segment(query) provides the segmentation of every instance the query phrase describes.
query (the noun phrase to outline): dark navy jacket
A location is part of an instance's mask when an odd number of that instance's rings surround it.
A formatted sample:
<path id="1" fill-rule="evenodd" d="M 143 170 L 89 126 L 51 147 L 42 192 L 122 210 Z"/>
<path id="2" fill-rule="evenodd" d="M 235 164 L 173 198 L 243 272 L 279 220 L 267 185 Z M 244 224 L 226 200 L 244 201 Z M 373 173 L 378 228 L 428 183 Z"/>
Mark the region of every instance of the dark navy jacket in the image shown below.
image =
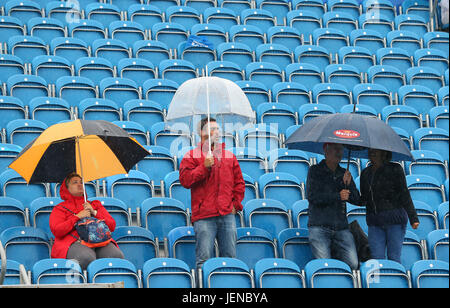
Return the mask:
<path id="1" fill-rule="evenodd" d="M 346 201 L 341 201 L 340 192 L 342 189 L 350 189 L 349 203 L 357 205 L 359 204 L 360 195 L 353 180 L 347 188 L 343 182 L 343 177 L 346 170 L 338 165 L 334 173 L 326 164 L 324 159 L 320 163 L 309 168 L 306 186 L 307 194 L 307 198 L 309 202 L 308 226 L 320 226 L 329 228 L 335 230 L 342 230 L 348 228 Z"/>

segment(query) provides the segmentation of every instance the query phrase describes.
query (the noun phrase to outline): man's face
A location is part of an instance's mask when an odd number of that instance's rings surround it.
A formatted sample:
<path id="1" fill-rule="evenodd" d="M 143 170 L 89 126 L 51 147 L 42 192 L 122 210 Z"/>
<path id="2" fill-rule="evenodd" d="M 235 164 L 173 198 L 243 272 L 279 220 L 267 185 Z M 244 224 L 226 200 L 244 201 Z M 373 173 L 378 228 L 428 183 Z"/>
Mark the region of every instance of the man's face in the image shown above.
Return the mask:
<path id="1" fill-rule="evenodd" d="M 344 149 L 343 145 L 339 144 L 334 144 L 330 143 L 330 144 L 325 145 L 325 155 L 326 159 L 331 161 L 339 163 L 342 160 Z"/>
<path id="2" fill-rule="evenodd" d="M 220 138 L 220 129 L 217 123 L 218 122 L 210 122 L 208 127 L 208 125 L 208 123 L 205 124 L 202 131 L 202 140 L 208 140 L 209 136 L 208 132 L 208 128 L 211 136 L 211 142 L 214 143 L 218 143 Z"/>

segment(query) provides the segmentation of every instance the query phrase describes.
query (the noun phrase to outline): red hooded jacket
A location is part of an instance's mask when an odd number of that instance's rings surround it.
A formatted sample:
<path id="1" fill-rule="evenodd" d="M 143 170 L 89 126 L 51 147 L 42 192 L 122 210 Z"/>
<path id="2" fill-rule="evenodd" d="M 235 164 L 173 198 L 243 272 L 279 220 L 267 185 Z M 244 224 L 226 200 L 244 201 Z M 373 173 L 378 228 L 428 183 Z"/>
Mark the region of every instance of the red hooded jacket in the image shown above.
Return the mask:
<path id="1" fill-rule="evenodd" d="M 54 207 L 50 216 L 50 227 L 51 231 L 55 237 L 55 241 L 52 248 L 51 257 L 54 258 L 66 258 L 70 245 L 76 241 L 78 237 L 79 237 L 73 225 L 80 219 L 73 214 L 74 213 L 78 213 L 83 210 L 84 197 L 75 197 L 69 192 L 64 180 L 60 188 L 60 197 L 65 201 Z M 96 218 L 104 220 L 112 233 L 114 230 L 116 225 L 115 221 L 103 206 L 100 201 L 95 200 L 90 203 L 94 210 L 97 210 Z M 65 209 L 64 207 L 73 212 L 72 213 Z M 117 245 L 113 240 L 112 242 L 117 246 Z"/>
<path id="2" fill-rule="evenodd" d="M 183 159 L 180 166 L 180 182 L 183 187 L 191 190 L 191 206 L 192 214 L 191 218 L 192 222 L 205 218 L 228 215 L 232 212 L 233 206 L 237 211 L 241 211 L 243 207 L 241 203 L 244 198 L 245 190 L 245 184 L 239 164 L 234 154 L 225 150 L 225 144 L 221 145 L 218 150 L 214 150 L 215 164 L 210 168 L 205 168 L 204 163 L 207 153 L 203 152 L 200 143 L 199 146 L 186 154 Z"/>

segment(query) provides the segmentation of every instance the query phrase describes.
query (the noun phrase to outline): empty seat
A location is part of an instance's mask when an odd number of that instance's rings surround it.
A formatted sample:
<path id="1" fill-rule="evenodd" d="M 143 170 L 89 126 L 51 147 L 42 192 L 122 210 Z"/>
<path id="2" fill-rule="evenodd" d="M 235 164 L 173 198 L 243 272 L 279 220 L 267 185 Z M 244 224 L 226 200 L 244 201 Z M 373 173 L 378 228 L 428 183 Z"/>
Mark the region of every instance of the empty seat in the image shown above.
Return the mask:
<path id="1" fill-rule="evenodd" d="M 348 265 L 341 261 L 333 259 L 316 259 L 307 263 L 305 267 L 305 274 L 308 287 L 313 288 L 328 288 L 332 287 L 347 288 L 357 288 L 357 281 L 350 268 Z"/>
<path id="2" fill-rule="evenodd" d="M 381 113 L 383 108 L 392 104 L 392 99 L 391 95 L 388 91 L 383 85 L 377 84 L 372 84 L 360 84 L 355 86 L 353 90 L 353 98 L 356 104 L 366 105 L 371 107 L 376 110 L 377 113 Z"/>
<path id="3" fill-rule="evenodd" d="M 377 64 L 382 65 L 387 65 L 394 66 L 401 70 L 401 71 L 405 71 L 414 65 L 413 60 L 406 50 L 399 48 L 395 48 L 389 47 L 387 48 L 381 48 L 376 51 Z"/>
<path id="4" fill-rule="evenodd" d="M 92 50 L 93 56 L 98 57 L 103 57 L 108 59 L 112 64 L 117 65 L 120 60 L 124 58 L 131 58 L 131 53 L 126 43 L 119 40 L 113 39 L 99 39 L 92 42 Z"/>
<path id="5" fill-rule="evenodd" d="M 349 46 L 345 47 L 342 47 L 339 51 L 338 55 L 339 59 L 339 63 L 352 65 L 361 73 L 365 74 L 370 67 L 376 64 L 375 61 L 375 57 L 370 50 L 364 47 L 358 46 Z"/>
<path id="6" fill-rule="evenodd" d="M 279 132 L 284 134 L 284 133 L 288 127 L 297 124 L 297 117 L 293 108 L 288 105 L 281 103 L 263 103 L 258 106 L 257 111 L 257 117 L 261 123 L 272 125 L 276 125 Z"/>
<path id="7" fill-rule="evenodd" d="M 168 46 L 164 43 L 156 40 L 140 40 L 133 43 L 133 57 L 139 58 L 150 61 L 153 65 L 158 66 L 161 61 L 170 59 L 172 57 L 172 53 Z"/>
<path id="8" fill-rule="evenodd" d="M 0 128 L 5 128 L 10 121 L 18 119 L 26 119 L 26 111 L 24 103 L 19 99 L 15 97 L 9 96 L 0 96 L 0 108 L 2 115 L 0 119 Z M 2 166 L 0 163 L 0 167 Z"/>
<path id="9" fill-rule="evenodd" d="M 6 82 L 9 95 L 16 97 L 26 104 L 28 104 L 34 97 L 41 96 L 49 96 L 50 92 L 48 87 L 48 83 L 41 77 L 33 75 L 26 75 L 20 74 L 18 75 L 14 75 L 8 78 L 7 83 Z"/>
<path id="10" fill-rule="evenodd" d="M 181 260 L 173 258 L 156 258 L 149 260 L 144 264 L 143 271 L 143 286 L 146 288 L 194 288 L 194 278 L 191 273 L 190 269 L 186 263 Z"/>
<path id="11" fill-rule="evenodd" d="M 440 204 L 445 200 L 444 193 L 439 182 L 434 178 L 427 175 L 415 174 L 406 176 L 407 183 L 408 189 L 410 193 L 413 200 L 423 201 L 433 207 L 436 207 Z"/>
<path id="12" fill-rule="evenodd" d="M 3 16 L 0 20 L 0 35 L 1 39 L 0 40 L 1 42 L 5 42 L 7 37 L 8 38 L 13 36 L 22 35 L 26 35 L 26 32 L 23 26 L 23 21 L 17 18 L 8 16 Z"/>
<path id="13" fill-rule="evenodd" d="M 322 18 L 323 22 L 323 26 L 326 28 L 334 28 L 342 31 L 345 33 L 349 33 L 354 30 L 358 29 L 358 22 L 356 19 L 360 15 L 354 16 L 350 13 L 334 10 L 336 11 L 331 11 L 324 14 Z"/>
<path id="14" fill-rule="evenodd" d="M 188 37 L 187 30 L 183 25 L 176 23 L 171 23 L 163 22 L 161 23 L 157 23 L 153 25 L 151 31 L 152 35 L 152 39 L 162 42 L 172 49 L 176 49 L 179 44 L 180 43 L 187 40 Z"/>
<path id="15" fill-rule="evenodd" d="M 47 18 L 35 17 L 28 20 L 27 25 L 29 35 L 34 36 L 40 37 L 48 46 L 54 37 L 62 37 L 66 36 L 66 32 L 64 23 L 59 20 L 51 18 Z"/>
<path id="16" fill-rule="evenodd" d="M 405 268 L 401 264 L 394 261 L 388 260 L 380 260 L 372 259 L 363 263 L 362 263 L 360 268 L 362 284 L 363 288 L 411 288 L 411 282 Z"/>
<path id="17" fill-rule="evenodd" d="M 79 284 L 86 283 L 86 280 L 80 267 L 78 263 L 72 260 L 62 259 L 57 259 L 53 258 L 51 259 L 46 259 L 40 260 L 33 265 L 32 270 L 32 279 L 33 283 L 38 285 L 47 284 Z"/>
<path id="18" fill-rule="evenodd" d="M 106 3 L 89 3 L 85 8 L 85 13 L 86 17 L 90 20 L 94 20 L 100 22 L 105 28 L 109 26 L 112 22 L 121 20 L 121 16 L 120 9 L 116 6 L 112 4 Z"/>
<path id="19" fill-rule="evenodd" d="M 132 47 L 135 41 L 141 40 L 145 40 L 147 38 L 145 32 L 145 28 L 140 23 L 128 21 L 114 21 L 109 24 L 109 28 L 110 34 L 112 39 L 120 40 L 126 43 L 128 47 Z"/>
<path id="20" fill-rule="evenodd" d="M 406 72 L 406 80 L 408 84 L 413 85 L 422 85 L 427 87 L 431 89 L 433 93 L 437 93 L 441 87 L 445 86 L 443 76 L 439 72 L 434 69 L 430 67 L 424 67 L 415 67 L 409 68 Z"/>
<path id="21" fill-rule="evenodd" d="M 235 43 L 223 43 L 217 46 L 217 52 L 218 58 L 222 61 L 230 61 L 238 64 L 241 69 L 245 69 L 248 64 L 254 61 L 254 55 L 252 51 L 249 46 L 243 43 L 233 42 Z"/>
<path id="22" fill-rule="evenodd" d="M 80 119 L 89 120 L 103 120 L 111 122 L 120 121 L 122 117 L 119 107 L 114 101 L 106 99 L 98 98 L 88 98 L 81 100 L 78 106 L 78 115 Z"/>
<path id="23" fill-rule="evenodd" d="M 171 230 L 168 234 L 168 250 L 170 258 L 175 258 L 181 260 L 187 264 L 189 268 L 194 269 L 196 268 L 195 239 L 195 235 L 193 226 L 185 226 L 183 227 L 178 227 Z"/>
<path id="24" fill-rule="evenodd" d="M 398 90 L 397 89 L 406 84 L 404 76 L 400 70 L 393 66 L 387 65 L 376 65 L 369 68 L 368 74 L 368 78 L 367 78 L 369 82 L 383 85 L 389 92 L 394 93 Z"/>
<path id="25" fill-rule="evenodd" d="M 396 16 L 394 20 L 395 24 L 395 28 L 398 30 L 409 31 L 416 33 L 421 37 L 426 33 L 428 32 L 428 25 L 426 21 L 420 16 L 413 14 L 402 14 L 397 16 Z"/>
<path id="26" fill-rule="evenodd" d="M 307 263 L 314 259 L 310 246 L 309 241 L 309 236 L 308 229 L 302 228 L 289 228 L 281 231 L 278 235 L 277 240 L 278 242 L 279 256 L 284 259 L 287 259 L 295 263 L 300 268 L 304 269 Z"/>
<path id="27" fill-rule="evenodd" d="M 375 30 L 369 29 L 356 29 L 350 32 L 350 44 L 356 47 L 362 47 L 366 48 L 372 52 L 372 54 L 376 54 L 378 49 L 386 47 L 385 37 L 381 34 Z"/>
<path id="28" fill-rule="evenodd" d="M 302 45 L 302 41 L 300 32 L 295 28 L 287 26 L 275 26 L 267 29 L 267 39 L 269 43 L 274 44 L 280 44 L 288 48 L 289 52 L 294 52 L 295 48 L 300 45 Z"/>
<path id="29" fill-rule="evenodd" d="M 73 38 L 77 38 L 83 40 L 86 44 L 91 45 L 95 40 L 100 39 L 104 39 L 108 36 L 104 26 L 99 22 L 95 20 L 83 19 L 76 23 L 68 23 L 68 34 Z"/>
<path id="30" fill-rule="evenodd" d="M 194 46 L 197 45 L 194 41 L 189 45 L 189 41 L 187 42 L 181 42 L 178 46 L 178 50 L 177 54 L 180 59 L 189 61 L 195 68 L 199 69 L 204 68 L 207 63 L 217 60 L 216 51 L 209 46 Z"/>
<path id="31" fill-rule="evenodd" d="M 400 104 L 415 108 L 425 119 L 425 115 L 429 113 L 429 110 L 438 105 L 436 98 L 433 92 L 429 87 L 423 86 L 419 84 L 413 85 L 407 85 L 403 86 L 398 89 L 398 98 L 399 104 Z"/>
<path id="32" fill-rule="evenodd" d="M 247 65 L 245 70 L 246 72 L 246 79 L 254 81 L 258 81 L 265 85 L 269 89 L 273 83 L 284 81 L 282 72 L 281 68 L 277 65 L 269 62 L 252 62 Z"/>
<path id="33" fill-rule="evenodd" d="M 267 32 L 269 28 L 277 25 L 274 15 L 270 11 L 263 9 L 254 9 L 248 8 L 250 9 L 243 10 L 240 14 L 241 24 L 248 25 L 254 25 L 260 28 L 263 32 Z"/>
<path id="34" fill-rule="evenodd" d="M 202 268 L 203 288 L 227 288 L 231 285 L 235 288 L 254 288 L 254 283 L 253 278 L 247 265 L 241 260 L 230 258 L 211 258 L 204 263 Z"/>
<path id="35" fill-rule="evenodd" d="M 397 47 L 402 48 L 406 50 L 410 56 L 413 56 L 416 50 L 422 48 L 422 41 L 420 36 L 414 32 L 398 30 L 390 31 L 386 36 L 387 42 L 387 46 L 392 47 Z"/>
<path id="36" fill-rule="evenodd" d="M 264 258 L 273 258 L 277 257 L 277 250 L 276 245 L 271 237 L 270 233 L 262 229 L 254 227 L 248 227 L 246 228 L 237 228 L 236 253 L 236 258 L 242 260 L 247 264 L 249 268 L 254 268 L 256 263 L 260 260 Z"/>
<path id="37" fill-rule="evenodd" d="M 291 53 L 287 47 L 281 44 L 271 43 L 273 44 L 261 44 L 256 47 L 256 59 L 261 62 L 267 62 L 272 63 L 283 69 L 285 67 L 293 62 L 293 57 Z"/>
<path id="38" fill-rule="evenodd" d="M 448 263 L 449 261 L 449 229 L 440 229 L 438 230 L 434 230 L 429 233 L 426 240 L 427 244 L 429 259 L 439 260 L 444 261 Z"/>
<path id="39" fill-rule="evenodd" d="M 312 43 L 312 35 L 314 30 L 322 27 L 321 15 L 318 15 L 316 12 L 310 11 L 304 10 L 293 10 L 289 12 L 286 17 L 287 19 L 287 24 L 291 27 L 297 29 L 301 37 L 303 42 Z"/>
<path id="40" fill-rule="evenodd" d="M 52 40 L 50 44 L 50 50 L 52 54 L 56 56 L 60 56 L 68 60 L 73 64 L 74 64 L 77 59 L 84 57 L 88 57 L 90 54 L 90 50 L 87 43 L 80 39 L 71 37 L 57 37 Z"/>
<path id="41" fill-rule="evenodd" d="M 13 0 L 5 2 L 4 8 L 8 16 L 14 17 L 26 23 L 30 19 L 36 17 L 43 17 L 40 5 L 34 1 L 24 0 Z"/>
<path id="42" fill-rule="evenodd" d="M 140 4 L 136 4 L 128 5 L 127 3 L 127 14 L 130 21 L 139 23 L 147 29 L 151 29 L 152 25 L 156 23 L 163 22 L 163 16 L 162 12 L 160 8 L 154 5 Z"/>
<path id="43" fill-rule="evenodd" d="M 286 17 L 287 13 L 291 10 L 291 2 L 287 0 L 256 0 L 255 2 L 256 8 L 261 9 L 269 10 L 273 13 L 277 20 L 277 25 L 286 24 Z"/>
<path id="44" fill-rule="evenodd" d="M 100 94 L 103 98 L 113 100 L 119 107 L 123 107 L 124 102 L 134 99 L 141 99 L 141 94 L 139 91 L 138 86 L 133 80 L 126 78 L 122 78 L 108 77 L 101 80 L 100 85 Z"/>
<path id="45" fill-rule="evenodd" d="M 445 130 L 449 131 L 449 111 L 448 106 L 438 106 L 434 107 L 429 110 L 430 126 L 433 127 L 441 128 Z"/>
<path id="46" fill-rule="evenodd" d="M 26 215 L 25 208 L 22 203 L 18 200 L 10 197 L 2 196 L 4 197 L 0 197 L 0 233 L 7 229 L 11 227 L 24 226 L 28 225 L 28 219 Z"/>
<path id="47" fill-rule="evenodd" d="M 180 85 L 189 79 L 197 78 L 199 74 L 197 69 L 195 67 L 190 61 L 184 60 L 178 60 L 172 59 L 174 60 L 164 60 L 160 62 L 159 67 L 159 76 L 163 79 L 169 79 L 174 81 Z"/>
<path id="48" fill-rule="evenodd" d="M 303 104 L 308 104 L 312 102 L 312 98 L 308 90 L 304 85 L 297 82 L 281 82 L 273 85 L 272 90 L 273 101 L 280 103 L 285 104 L 296 110 Z"/>
<path id="49" fill-rule="evenodd" d="M 305 45 L 303 46 L 299 46 L 294 50 L 295 61 L 301 63 L 301 65 L 308 63 L 313 65 L 317 67 L 320 71 L 324 71 L 326 66 L 332 63 L 332 56 L 329 50 L 324 47 L 315 45 Z"/>
<path id="50" fill-rule="evenodd" d="M 26 146 L 42 133 L 48 126 L 44 123 L 37 120 L 33 120 L 17 119 L 9 122 L 6 126 L 6 140 L 10 143 L 16 144 L 23 148 Z"/>
<path id="51" fill-rule="evenodd" d="M 445 288 L 449 281 L 449 266 L 448 262 L 437 260 L 421 260 L 414 264 L 411 270 L 411 275 L 412 283 L 414 288 Z"/>
<path id="52" fill-rule="evenodd" d="M 73 107 L 78 106 L 79 102 L 85 98 L 94 98 L 98 97 L 97 89 L 93 81 L 85 77 L 71 76 L 66 76 L 64 77 L 60 77 L 56 82 L 56 96 L 64 99 Z"/>
<path id="53" fill-rule="evenodd" d="M 351 98 L 348 93 L 350 93 L 345 86 L 341 84 L 337 83 L 321 83 L 314 86 L 313 91 L 313 97 L 317 104 L 327 105 L 331 107 L 335 110 L 340 110 L 344 106 L 351 103 Z"/>
<path id="54" fill-rule="evenodd" d="M 266 258 L 258 261 L 255 266 L 255 273 L 256 287 L 263 288 L 302 288 L 306 287 L 305 279 L 300 271 L 300 268 L 293 262 L 285 259 L 277 258 Z"/>
<path id="55" fill-rule="evenodd" d="M 92 261 L 87 268 L 88 280 L 89 283 L 112 283 L 123 282 L 125 288 L 136 288 L 140 287 L 141 283 L 139 276 L 137 275 L 137 271 L 134 265 L 129 261 L 124 259 L 112 258 L 104 258 Z"/>
<path id="56" fill-rule="evenodd" d="M 365 14 L 361 14 L 359 18 L 359 25 L 361 29 L 377 31 L 381 36 L 386 37 L 387 33 L 394 30 L 394 20 L 388 17 L 381 14 L 376 10 L 370 12 Z"/>
<path id="57" fill-rule="evenodd" d="M 424 42 L 424 47 L 429 48 L 438 49 L 444 52 L 444 53 L 448 54 L 449 50 L 449 34 L 445 32 L 428 32 L 423 36 Z"/>
<path id="58" fill-rule="evenodd" d="M 340 30 L 332 28 L 323 28 L 314 30 L 313 35 L 313 42 L 317 45 L 324 47 L 332 54 L 337 54 L 340 48 L 349 45 L 349 41 L 348 37 L 345 33 Z"/>
<path id="59" fill-rule="evenodd" d="M 409 135 L 413 134 L 415 130 L 422 127 L 422 118 L 416 109 L 410 106 L 398 105 L 391 105 L 383 108 L 381 113 L 383 122 L 384 121 L 389 125 L 395 127 L 399 127 L 407 131 Z"/>
<path id="60" fill-rule="evenodd" d="M 449 156 L 449 151 L 448 147 L 449 143 L 449 133 L 443 129 L 431 127 L 429 128 L 422 128 L 415 131 L 414 134 L 415 149 L 424 150 L 429 150 L 434 151 L 439 153 L 443 158 L 448 160 Z"/>
<path id="61" fill-rule="evenodd" d="M 440 183 L 444 183 L 446 178 L 448 178 L 448 171 L 445 164 L 443 157 L 437 153 L 433 151 L 425 150 L 415 150 L 411 152 L 415 160 L 415 161 L 405 164 L 409 174 L 425 174 L 433 177 L 439 181 Z"/>

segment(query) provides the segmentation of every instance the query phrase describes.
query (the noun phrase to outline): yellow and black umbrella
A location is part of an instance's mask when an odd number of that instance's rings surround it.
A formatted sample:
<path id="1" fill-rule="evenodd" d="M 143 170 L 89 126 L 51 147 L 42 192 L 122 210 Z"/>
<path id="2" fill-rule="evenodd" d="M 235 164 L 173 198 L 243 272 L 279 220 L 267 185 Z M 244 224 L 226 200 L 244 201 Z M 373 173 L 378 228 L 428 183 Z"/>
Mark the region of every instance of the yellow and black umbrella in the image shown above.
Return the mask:
<path id="1" fill-rule="evenodd" d="M 99 120 L 77 120 L 53 125 L 47 129 L 38 137 L 24 148 L 9 166 L 16 171 L 29 183 L 39 183 L 43 182 L 54 183 L 60 183 L 70 172 L 75 172 L 82 176 L 83 181 L 90 181 L 113 175 L 127 173 L 139 161 L 150 153 L 124 130 L 110 122 Z"/>

